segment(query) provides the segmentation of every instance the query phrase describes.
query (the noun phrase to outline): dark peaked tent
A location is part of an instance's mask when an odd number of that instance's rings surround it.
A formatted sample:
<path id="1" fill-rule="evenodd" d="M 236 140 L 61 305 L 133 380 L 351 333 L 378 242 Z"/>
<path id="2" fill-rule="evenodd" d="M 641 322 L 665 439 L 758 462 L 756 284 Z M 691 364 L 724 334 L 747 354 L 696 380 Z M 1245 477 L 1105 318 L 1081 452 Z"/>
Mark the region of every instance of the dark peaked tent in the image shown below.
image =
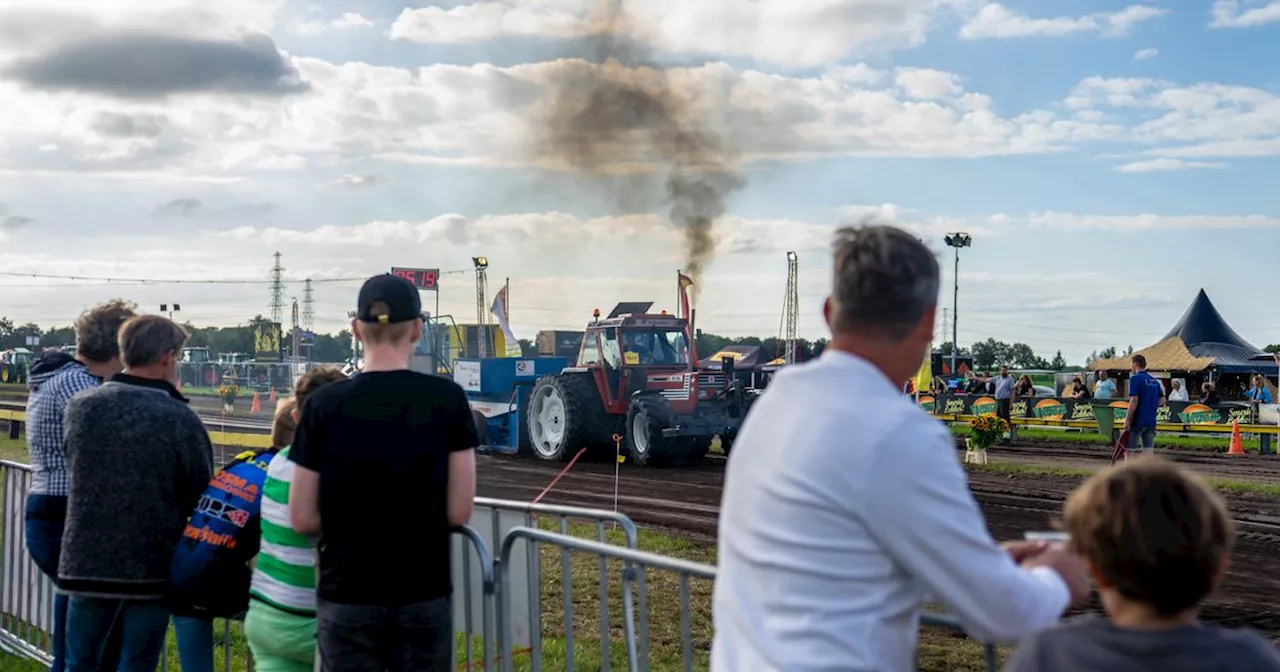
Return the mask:
<path id="1" fill-rule="evenodd" d="M 1177 336 L 1186 344 L 1189 351 L 1197 357 L 1213 357 L 1215 369 L 1225 372 L 1245 372 L 1258 370 L 1258 362 L 1252 359 L 1265 352 L 1246 341 L 1229 326 L 1208 297 L 1203 288 L 1180 320 L 1165 337 Z"/>
<path id="2" fill-rule="evenodd" d="M 712 355 L 702 358 L 699 364 L 700 368 L 706 370 L 720 370 L 722 366 L 722 360 L 726 357 L 734 360 L 735 370 L 749 370 L 764 366 L 768 361 L 761 346 L 745 345 L 729 345 Z"/>
<path id="3" fill-rule="evenodd" d="M 1259 361 L 1258 356 L 1266 353 L 1246 341 L 1227 324 L 1202 288 L 1179 321 L 1162 340 L 1135 353 L 1144 355 L 1148 361 L 1148 368 L 1154 371 L 1200 371 L 1211 369 L 1224 373 L 1270 372 L 1276 368 L 1274 362 Z M 1129 356 L 1112 359 L 1095 361 L 1089 368 L 1095 370 L 1128 370 Z"/>

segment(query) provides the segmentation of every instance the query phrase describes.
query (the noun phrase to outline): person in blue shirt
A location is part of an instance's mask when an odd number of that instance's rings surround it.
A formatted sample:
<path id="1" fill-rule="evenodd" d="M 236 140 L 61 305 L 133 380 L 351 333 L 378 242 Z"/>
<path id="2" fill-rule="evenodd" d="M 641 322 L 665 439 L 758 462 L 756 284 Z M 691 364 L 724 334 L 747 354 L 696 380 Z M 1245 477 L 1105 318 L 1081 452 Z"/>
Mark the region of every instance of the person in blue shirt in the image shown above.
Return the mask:
<path id="1" fill-rule="evenodd" d="M 1147 363 L 1144 355 L 1136 354 L 1131 357 L 1132 375 L 1129 380 L 1129 404 L 1123 428 L 1131 434 L 1126 454 L 1126 461 L 1129 454 L 1139 454 L 1154 450 L 1158 410 L 1165 402 L 1165 394 L 1163 386 L 1146 372 Z"/>
<path id="2" fill-rule="evenodd" d="M 1246 392 L 1246 400 L 1253 402 L 1258 402 L 1264 404 L 1269 404 L 1273 403 L 1273 398 L 1264 378 L 1261 374 L 1254 377 L 1254 384 L 1252 388 Z"/>
<path id="3" fill-rule="evenodd" d="M 213 619 L 218 618 L 242 618 L 247 610 L 252 571 L 250 563 L 259 551 L 261 534 L 260 519 L 263 487 L 270 461 L 291 438 L 283 436 L 278 410 L 272 437 L 273 447 L 263 451 L 249 451 L 242 453 L 215 474 L 185 529 L 172 559 L 170 609 L 173 616 L 181 668 L 185 672 L 213 672 Z"/>

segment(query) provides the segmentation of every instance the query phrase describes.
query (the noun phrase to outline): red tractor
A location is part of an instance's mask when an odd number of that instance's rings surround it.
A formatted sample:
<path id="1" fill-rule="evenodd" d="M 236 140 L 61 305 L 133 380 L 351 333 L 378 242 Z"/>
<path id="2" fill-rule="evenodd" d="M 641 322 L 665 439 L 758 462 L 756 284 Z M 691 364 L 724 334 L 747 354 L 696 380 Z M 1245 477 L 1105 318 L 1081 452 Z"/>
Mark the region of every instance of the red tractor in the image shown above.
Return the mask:
<path id="1" fill-rule="evenodd" d="M 531 450 L 545 460 L 565 460 L 582 448 L 611 453 L 615 450 L 614 435 L 624 436 L 626 454 L 638 466 L 667 466 L 702 459 L 716 435 L 733 436 L 745 416 L 749 395 L 735 384 L 731 363 L 728 371 L 699 372 L 688 320 L 665 314 L 648 314 L 653 302 L 619 303 L 605 320 L 596 311 L 595 320 L 587 327 L 575 366 L 539 379 L 531 394 L 527 419 Z"/>

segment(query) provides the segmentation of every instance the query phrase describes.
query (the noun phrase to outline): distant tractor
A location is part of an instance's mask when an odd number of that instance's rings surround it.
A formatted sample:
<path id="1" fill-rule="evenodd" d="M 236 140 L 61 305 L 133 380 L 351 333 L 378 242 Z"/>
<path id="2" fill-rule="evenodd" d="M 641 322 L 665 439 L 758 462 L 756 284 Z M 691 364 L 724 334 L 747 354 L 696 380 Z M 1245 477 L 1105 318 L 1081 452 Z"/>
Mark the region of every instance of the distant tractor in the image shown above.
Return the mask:
<path id="1" fill-rule="evenodd" d="M 665 314 L 648 314 L 653 302 L 619 303 L 606 319 L 600 319 L 598 310 L 584 334 L 576 365 L 539 379 L 531 394 L 527 423 L 531 449 L 540 459 L 565 460 L 582 448 L 613 453 L 616 436 L 622 436 L 629 460 L 640 466 L 668 466 L 702 459 L 716 435 L 733 436 L 747 412 L 748 396 L 734 381 L 731 362 L 726 371 L 699 372 L 688 320 Z"/>

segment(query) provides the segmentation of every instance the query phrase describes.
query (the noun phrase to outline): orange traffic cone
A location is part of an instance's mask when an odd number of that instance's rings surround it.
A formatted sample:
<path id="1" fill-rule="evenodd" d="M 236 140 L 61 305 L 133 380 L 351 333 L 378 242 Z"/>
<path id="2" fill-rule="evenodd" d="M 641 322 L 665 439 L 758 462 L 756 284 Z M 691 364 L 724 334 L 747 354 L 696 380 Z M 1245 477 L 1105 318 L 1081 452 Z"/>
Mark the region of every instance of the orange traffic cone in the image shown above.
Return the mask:
<path id="1" fill-rule="evenodd" d="M 269 403 L 274 405 L 277 401 L 277 394 L 273 385 L 269 392 Z"/>
<path id="2" fill-rule="evenodd" d="M 1233 426 L 1228 455 L 1244 455 L 1245 453 L 1243 449 L 1242 440 L 1237 419 L 1237 421 L 1233 421 Z"/>
<path id="3" fill-rule="evenodd" d="M 261 412 L 261 407 L 259 393 L 255 391 L 253 397 L 251 408 L 250 410 L 251 414 L 256 414 Z"/>

